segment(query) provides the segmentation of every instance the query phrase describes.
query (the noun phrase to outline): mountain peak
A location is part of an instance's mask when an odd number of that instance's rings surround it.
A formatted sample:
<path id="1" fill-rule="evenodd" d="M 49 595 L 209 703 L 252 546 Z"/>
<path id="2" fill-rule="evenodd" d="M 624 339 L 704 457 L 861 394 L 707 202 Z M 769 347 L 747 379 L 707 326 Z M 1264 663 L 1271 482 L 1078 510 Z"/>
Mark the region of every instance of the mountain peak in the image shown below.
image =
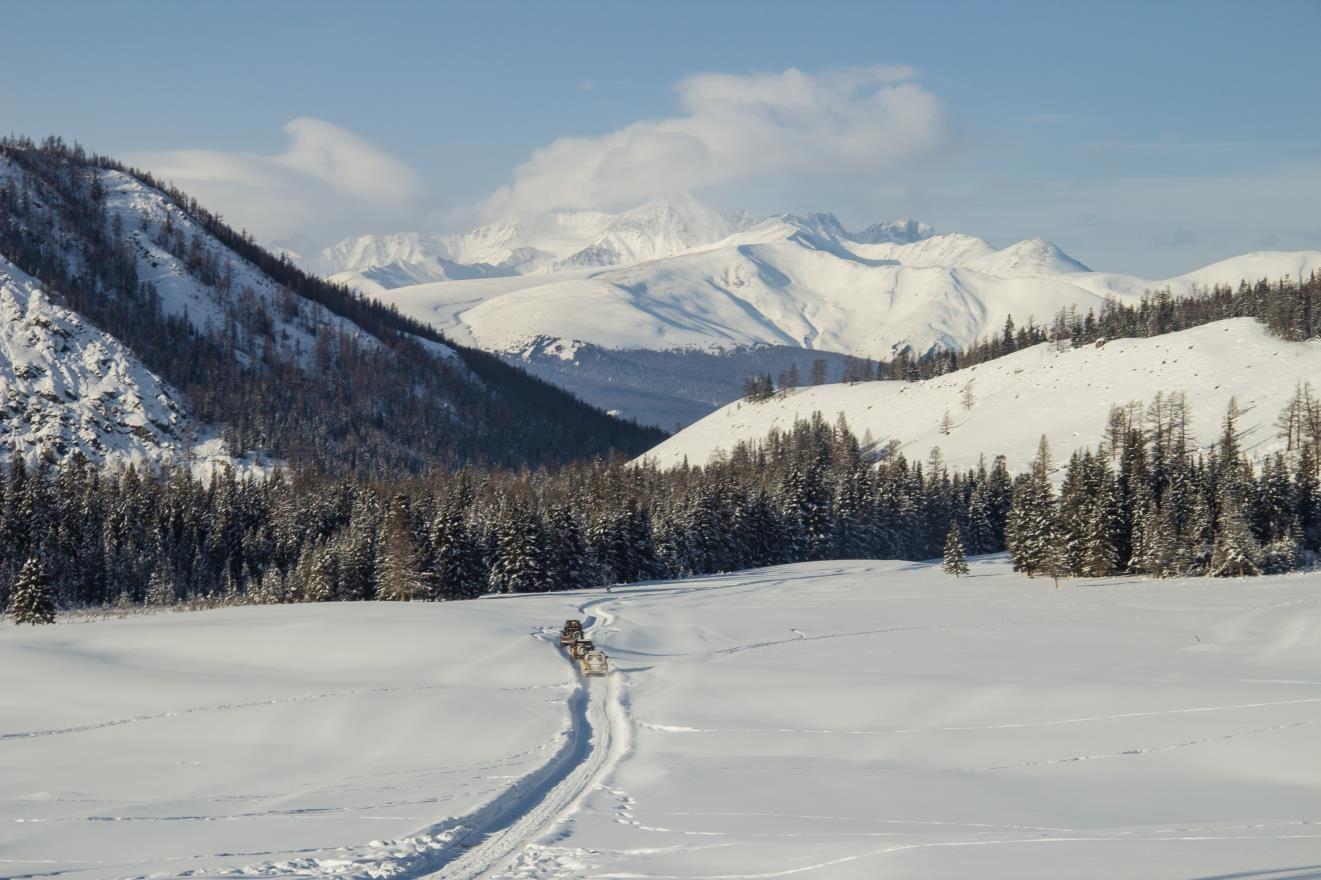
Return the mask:
<path id="1" fill-rule="evenodd" d="M 935 236 L 935 230 L 929 225 L 906 218 L 904 219 L 874 224 L 854 235 L 854 240 L 860 243 L 872 244 L 883 243 L 909 244 Z"/>

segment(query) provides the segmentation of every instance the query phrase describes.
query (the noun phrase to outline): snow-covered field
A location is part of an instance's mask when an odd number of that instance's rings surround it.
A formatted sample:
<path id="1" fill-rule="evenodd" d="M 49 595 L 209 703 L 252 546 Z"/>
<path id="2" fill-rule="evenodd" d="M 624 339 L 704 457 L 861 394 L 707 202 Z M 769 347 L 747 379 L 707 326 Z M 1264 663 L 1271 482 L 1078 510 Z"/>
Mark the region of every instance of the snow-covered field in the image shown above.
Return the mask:
<path id="1" fill-rule="evenodd" d="M 1243 413 L 1238 424 L 1246 452 L 1258 458 L 1286 448 L 1275 423 L 1300 383 L 1321 378 L 1321 341 L 1289 342 L 1270 335 L 1262 323 L 1240 317 L 1151 338 L 1113 340 L 1105 345 L 1063 350 L 1048 342 L 969 368 L 920 382 L 884 381 L 803 388 L 762 402 L 739 401 L 728 405 L 662 442 L 644 457 L 662 467 L 703 463 L 741 441 L 762 441 L 771 429 L 785 430 L 819 412 L 832 423 L 841 412 L 859 438 L 869 431 L 878 448 L 894 440 L 910 459 L 922 460 L 937 446 L 950 466 L 975 467 L 980 457 L 1005 454 L 1011 472 L 1026 470 L 1044 433 L 1052 445 L 1056 465 L 1064 464 L 1074 449 L 1095 447 L 1104 437 L 1110 407 L 1137 403 L 1139 412 L 1159 393 L 1183 392 L 1189 405 L 1191 443 L 1208 450 L 1218 439 L 1230 398 L 1235 398 Z M 963 407 L 963 392 L 971 384 L 973 407 Z M 942 430 L 946 413 L 950 420 L 948 433 Z"/>
<path id="2" fill-rule="evenodd" d="M 931 565 L 895 562 L 824 562 L 598 592 L 498 598 L 460 604 L 283 606 L 142 617 L 0 633 L 0 874 L 7 876 L 224 876 L 228 868 L 275 876 L 761 878 L 766 877 L 1301 878 L 1321 863 L 1321 573 L 1232 581 L 1039 581 L 1012 575 L 1003 559 L 974 561 L 972 577 L 955 580 Z M 608 679 L 578 681 L 542 629 L 580 615 L 616 665 Z"/>

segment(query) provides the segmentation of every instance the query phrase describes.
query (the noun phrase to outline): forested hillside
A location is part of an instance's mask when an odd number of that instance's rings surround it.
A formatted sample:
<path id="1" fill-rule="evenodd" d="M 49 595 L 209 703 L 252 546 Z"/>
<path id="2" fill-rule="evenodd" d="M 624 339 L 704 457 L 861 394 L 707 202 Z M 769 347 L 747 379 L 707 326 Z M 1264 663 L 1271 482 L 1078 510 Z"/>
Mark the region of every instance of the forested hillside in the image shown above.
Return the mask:
<path id="1" fill-rule="evenodd" d="M 197 425 L 219 427 L 233 456 L 260 450 L 300 466 L 333 472 L 386 474 L 468 462 L 539 465 L 612 452 L 638 453 L 660 438 L 660 432 L 615 419 L 485 353 L 449 343 L 434 330 L 376 302 L 309 275 L 269 253 L 185 195 L 107 159 L 51 138 L 41 144 L 13 138 L 0 142 L 0 253 L 42 284 L 49 297 L 124 343 L 152 370 L 184 393 Z"/>

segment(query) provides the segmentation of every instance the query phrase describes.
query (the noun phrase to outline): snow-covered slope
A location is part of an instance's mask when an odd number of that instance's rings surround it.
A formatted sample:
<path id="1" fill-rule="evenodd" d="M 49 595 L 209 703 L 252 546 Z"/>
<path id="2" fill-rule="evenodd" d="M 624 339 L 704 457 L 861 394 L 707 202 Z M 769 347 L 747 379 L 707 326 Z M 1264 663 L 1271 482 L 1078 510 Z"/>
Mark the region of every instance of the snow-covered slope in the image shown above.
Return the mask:
<path id="1" fill-rule="evenodd" d="M 513 596 L 458 603 L 331 603 L 240 608 L 20 629 L 0 623 L 0 846 L 6 876 L 112 877 L 503 878 L 1006 878 L 1021 880 L 1311 876 L 1318 861 L 1316 735 L 1321 716 L 1320 574 L 1221 580 L 1027 580 L 997 558 L 973 560 L 971 576 L 955 580 L 930 563 L 830 561 L 601 591 Z M 614 665 L 607 678 L 578 678 L 550 639 L 566 617 L 581 618 Z"/>
<path id="2" fill-rule="evenodd" d="M 87 324 L 80 316 L 54 304 L 34 280 L 0 256 L 0 424 L 0 454 L 6 460 L 16 455 L 31 463 L 62 458 L 77 451 L 93 461 L 157 466 L 185 461 L 190 430 L 181 398 L 114 338 Z"/>
<path id="3" fill-rule="evenodd" d="M 758 403 L 743 401 L 729 404 L 660 444 L 645 457 L 662 466 L 702 463 L 741 440 L 761 440 L 771 428 L 785 429 L 819 411 L 830 421 L 842 412 L 856 434 L 870 433 L 878 448 L 896 440 L 907 457 L 924 459 L 933 447 L 939 447 L 949 465 L 972 467 L 981 455 L 1006 454 L 1011 471 L 1026 468 L 1043 433 L 1049 438 L 1059 465 L 1077 448 L 1095 446 L 1102 439 L 1110 406 L 1137 402 L 1146 405 L 1157 392 L 1183 392 L 1191 406 L 1192 441 L 1205 448 L 1218 439 L 1220 424 L 1232 396 L 1244 411 L 1239 424 L 1246 450 L 1260 456 L 1284 447 L 1273 424 L 1299 382 L 1321 378 L 1321 339 L 1296 344 L 1270 336 L 1259 322 L 1246 318 L 1217 322 L 1181 332 L 1144 339 L 1119 339 L 1104 345 L 1062 350 L 1050 342 L 944 376 L 912 383 L 889 381 L 804 388 Z M 963 389 L 972 383 L 973 408 L 962 407 Z M 945 414 L 949 413 L 953 428 L 945 435 L 941 430 Z"/>
<path id="4" fill-rule="evenodd" d="M 348 334 L 367 346 L 376 344 L 376 339 L 352 322 L 313 301 L 291 295 L 262 271 L 216 240 L 162 193 L 127 174 L 110 169 L 99 172 L 106 192 L 105 207 L 112 221 L 117 218 L 126 237 L 138 254 L 138 278 L 153 285 L 166 313 L 187 317 L 199 331 L 209 333 L 225 326 L 236 308 L 258 308 L 270 316 L 273 323 L 270 334 L 252 334 L 240 325 L 235 328 L 241 353 L 256 360 L 261 357 L 267 345 L 277 346 L 282 356 L 310 361 L 318 335 L 327 329 Z M 207 283 L 188 270 L 187 263 L 156 242 L 166 225 L 185 242 L 198 242 L 198 249 L 214 255 L 220 274 L 215 284 Z M 428 340 L 418 340 L 433 353 L 447 357 L 453 354 L 447 347 Z M 250 296 L 254 302 L 248 307 L 238 301 Z"/>
<path id="5" fill-rule="evenodd" d="M 717 213 L 685 193 L 650 201 L 640 207 L 613 217 L 603 228 L 599 237 L 590 245 L 562 259 L 543 267 L 540 271 L 549 273 L 563 269 L 603 267 L 631 264 L 653 260 L 684 252 L 698 246 L 718 241 L 739 230 L 738 219 Z"/>
<path id="6" fill-rule="evenodd" d="M 1047 322 L 1062 308 L 1099 309 L 1108 296 L 1135 303 L 1146 290 L 1168 288 L 1176 294 L 1247 279 L 1299 277 L 1321 268 L 1321 251 L 1249 254 L 1166 280 L 1092 272 L 1046 240 L 1032 239 L 997 250 L 979 238 L 960 234 L 930 235 L 908 242 L 863 243 L 830 235 L 819 219 L 781 217 L 665 258 L 607 269 L 419 285 L 391 290 L 384 296 L 410 315 L 434 322 L 455 337 L 495 351 L 514 351 L 537 337 L 578 341 L 614 349 L 712 349 L 744 345 L 789 345 L 865 357 L 888 358 L 901 349 L 962 348 L 1002 328 L 1006 320 Z"/>
<path id="7" fill-rule="evenodd" d="M 684 193 L 656 199 L 618 215 L 595 212 L 561 212 L 492 224 L 460 235 L 427 236 L 416 233 L 359 236 L 342 241 L 310 257 L 297 259 L 305 268 L 365 291 L 373 292 L 417 283 L 626 265 L 665 257 L 722 239 L 751 224 L 746 215 L 721 215 Z"/>

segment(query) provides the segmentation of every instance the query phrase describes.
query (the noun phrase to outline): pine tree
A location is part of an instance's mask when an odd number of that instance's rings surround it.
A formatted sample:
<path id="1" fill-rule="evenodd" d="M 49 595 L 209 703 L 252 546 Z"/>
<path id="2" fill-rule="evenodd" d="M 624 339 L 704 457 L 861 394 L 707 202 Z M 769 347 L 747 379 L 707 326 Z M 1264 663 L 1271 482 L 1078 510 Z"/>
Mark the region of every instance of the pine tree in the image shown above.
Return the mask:
<path id="1" fill-rule="evenodd" d="M 587 553 L 579 521 L 568 505 L 559 504 L 552 507 L 546 516 L 546 527 L 548 546 L 550 590 L 566 590 L 579 589 L 590 585 L 584 582 L 587 572 Z"/>
<path id="2" fill-rule="evenodd" d="M 489 585 L 492 592 L 505 593 L 547 592 L 552 586 L 544 529 L 536 515 L 522 503 L 506 503 L 499 512 L 495 528 L 495 553 L 489 576 Z"/>
<path id="3" fill-rule="evenodd" d="M 31 556 L 26 561 L 15 584 L 10 613 L 16 624 L 50 624 L 55 622 L 55 612 L 54 593 L 51 587 L 42 562 L 39 557 Z"/>
<path id="4" fill-rule="evenodd" d="M 969 573 L 959 526 L 957 519 L 952 518 L 945 544 L 942 569 L 947 573 L 952 574 L 958 577 Z"/>
<path id="5" fill-rule="evenodd" d="M 991 516 L 987 494 L 980 485 L 972 490 L 968 505 L 968 551 L 973 555 L 977 555 L 994 552 L 999 549 Z"/>
<path id="6" fill-rule="evenodd" d="M 377 597 L 384 600 L 409 601 L 430 598 L 431 591 L 424 565 L 423 553 L 413 529 L 408 499 L 401 494 L 395 498 L 384 524 L 377 567 Z"/>
<path id="7" fill-rule="evenodd" d="M 1024 571 L 1030 577 L 1037 573 L 1053 574 L 1058 568 L 1067 566 L 1064 543 L 1060 539 L 1057 507 L 1049 480 L 1050 466 L 1050 451 L 1047 439 L 1043 435 L 1029 474 L 1021 476 L 1016 482 L 1006 527 L 1006 539 L 1016 571 Z"/>
<path id="8" fill-rule="evenodd" d="M 444 505 L 433 524 L 431 532 L 431 574 L 436 598 L 442 600 L 458 600 L 476 598 L 485 592 L 488 574 L 485 568 L 482 550 L 477 537 L 465 521 L 460 500 L 454 499 Z"/>
<path id="9" fill-rule="evenodd" d="M 177 601 L 176 590 L 173 575 L 167 563 L 155 567 L 149 580 L 145 598 L 145 603 L 150 606 L 159 607 L 166 607 L 172 605 Z"/>
<path id="10" fill-rule="evenodd" d="M 1258 547 L 1240 507 L 1230 502 L 1223 507 L 1217 527 L 1211 557 L 1209 574 L 1215 577 L 1232 577 L 1255 576 L 1261 573 L 1258 564 Z"/>

